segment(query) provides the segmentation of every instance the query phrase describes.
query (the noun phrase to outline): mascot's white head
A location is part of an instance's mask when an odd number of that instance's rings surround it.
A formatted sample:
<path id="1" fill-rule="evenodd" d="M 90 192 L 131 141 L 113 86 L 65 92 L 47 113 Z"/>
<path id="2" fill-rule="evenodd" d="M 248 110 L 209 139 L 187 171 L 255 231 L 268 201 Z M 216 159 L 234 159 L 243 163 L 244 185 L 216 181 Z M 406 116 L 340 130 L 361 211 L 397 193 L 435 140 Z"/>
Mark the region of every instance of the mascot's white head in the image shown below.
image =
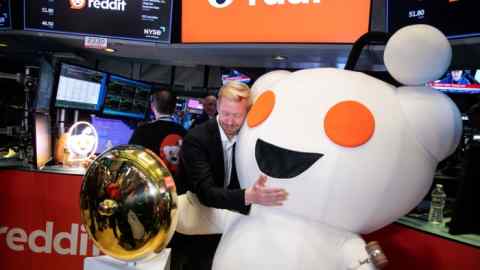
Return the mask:
<path id="1" fill-rule="evenodd" d="M 240 133 L 236 154 L 236 161 L 241 187 L 251 186 L 261 173 L 269 176 L 268 185 L 285 188 L 289 193 L 288 199 L 282 207 L 265 209 L 275 211 L 359 233 L 368 233 L 396 220 L 418 204 L 429 189 L 437 163 L 453 152 L 459 142 L 461 131 L 461 119 L 458 109 L 447 96 L 424 86 L 427 81 L 435 80 L 445 72 L 451 60 L 451 48 L 445 36 L 435 28 L 425 25 L 416 25 L 403 28 L 392 36 L 385 49 L 384 59 L 386 67 L 392 76 L 406 86 L 398 88 L 362 73 L 328 68 L 301 70 L 296 72 L 276 71 L 262 75 L 252 87 L 255 102 Z"/>

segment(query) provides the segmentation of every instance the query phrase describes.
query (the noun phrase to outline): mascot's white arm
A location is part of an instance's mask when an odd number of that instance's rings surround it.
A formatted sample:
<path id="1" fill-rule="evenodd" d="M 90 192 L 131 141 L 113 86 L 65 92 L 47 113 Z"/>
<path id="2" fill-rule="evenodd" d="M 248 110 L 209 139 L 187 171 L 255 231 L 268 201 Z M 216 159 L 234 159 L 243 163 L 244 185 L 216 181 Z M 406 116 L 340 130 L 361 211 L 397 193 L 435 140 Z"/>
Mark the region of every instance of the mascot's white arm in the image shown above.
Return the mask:
<path id="1" fill-rule="evenodd" d="M 176 231 L 183 234 L 192 235 L 217 234 L 223 233 L 229 221 L 238 216 L 241 216 L 241 214 L 226 210 L 207 207 L 201 204 L 197 197 L 194 193 L 188 192 L 187 193 L 179 196 L 178 199 L 178 221 Z"/>

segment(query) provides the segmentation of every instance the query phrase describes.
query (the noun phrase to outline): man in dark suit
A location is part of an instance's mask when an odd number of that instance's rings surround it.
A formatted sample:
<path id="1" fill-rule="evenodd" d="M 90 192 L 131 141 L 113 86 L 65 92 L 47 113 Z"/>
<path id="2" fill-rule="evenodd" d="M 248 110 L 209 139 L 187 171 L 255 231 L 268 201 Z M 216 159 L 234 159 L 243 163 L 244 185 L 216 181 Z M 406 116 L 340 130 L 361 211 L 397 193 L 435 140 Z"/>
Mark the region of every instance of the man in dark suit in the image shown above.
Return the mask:
<path id="1" fill-rule="evenodd" d="M 266 176 L 260 176 L 252 187 L 241 189 L 239 183 L 234 162 L 234 147 L 238 132 L 243 124 L 251 103 L 250 90 L 248 86 L 242 83 L 232 81 L 223 86 L 219 91 L 217 107 L 218 111 L 218 116 L 190 130 L 185 137 L 180 153 L 179 172 L 176 179 L 186 184 L 185 188 L 196 194 L 201 203 L 210 207 L 233 210 L 244 214 L 248 214 L 250 204 L 255 203 L 270 206 L 281 205 L 287 197 L 287 192 L 283 189 L 266 187 Z M 198 269 L 210 269 L 216 247 L 220 238 L 219 234 L 211 236 L 198 236 L 193 249 L 197 252 L 193 259 Z"/>
<path id="2" fill-rule="evenodd" d="M 136 129 L 129 141 L 129 144 L 133 144 L 140 145 L 149 149 L 159 156 L 168 168 L 172 174 L 176 173 L 177 167 L 179 162 L 178 153 L 186 131 L 183 127 L 174 121 L 173 114 L 176 107 L 176 96 L 166 88 L 156 92 L 151 95 L 151 109 L 155 116 L 155 120 Z M 182 266 L 188 262 L 188 253 L 186 253 L 190 244 L 190 240 L 188 236 L 175 233 L 168 246 L 172 248 L 171 259 L 171 266 L 172 270 L 184 269 Z M 175 183 L 181 184 L 175 179 Z"/>
<path id="3" fill-rule="evenodd" d="M 191 128 L 192 128 L 205 122 L 215 117 L 217 113 L 217 98 L 213 95 L 212 94 L 205 96 L 202 101 L 203 111 L 193 122 Z"/>
<path id="4" fill-rule="evenodd" d="M 151 109 L 155 116 L 155 120 L 136 129 L 129 141 L 129 144 L 134 144 L 143 146 L 151 150 L 161 158 L 173 175 L 176 171 L 176 168 L 178 164 L 178 154 L 183 138 L 187 131 L 180 125 L 174 122 L 173 115 L 176 105 L 176 96 L 166 89 L 165 89 L 152 94 L 151 99 Z"/>

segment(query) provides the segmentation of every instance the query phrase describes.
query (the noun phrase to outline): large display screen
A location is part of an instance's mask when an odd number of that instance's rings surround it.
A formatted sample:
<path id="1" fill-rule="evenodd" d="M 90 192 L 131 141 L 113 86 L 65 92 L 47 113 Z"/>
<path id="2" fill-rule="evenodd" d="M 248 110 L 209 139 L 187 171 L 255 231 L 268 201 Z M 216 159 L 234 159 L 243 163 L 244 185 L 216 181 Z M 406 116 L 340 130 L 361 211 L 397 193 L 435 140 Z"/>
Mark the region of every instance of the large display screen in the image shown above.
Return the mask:
<path id="1" fill-rule="evenodd" d="M 30 30 L 48 31 L 69 33 L 140 40 L 145 40 L 157 42 L 170 42 L 171 28 L 172 0 L 24 0 L 25 12 L 25 29 Z"/>
<path id="2" fill-rule="evenodd" d="M 55 103 L 55 107 L 88 110 L 98 111 L 101 107 L 103 99 L 105 95 L 105 90 L 107 74 L 99 71 L 69 64 L 62 64 L 59 78 Z"/>
<path id="3" fill-rule="evenodd" d="M 10 0 L 0 0 L 0 30 L 5 29 L 10 29 L 11 27 L 11 17 Z"/>
<path id="4" fill-rule="evenodd" d="M 387 0 L 387 30 L 392 33 L 404 26 L 414 24 L 428 24 L 434 26 L 440 30 L 446 35 L 452 38 L 469 36 L 480 35 L 480 25 L 477 20 L 478 14 L 478 0 Z"/>
<path id="5" fill-rule="evenodd" d="M 428 85 L 437 90 L 448 93 L 457 94 L 480 94 L 480 70 L 450 70 L 439 80 L 429 83 Z"/>
<path id="6" fill-rule="evenodd" d="M 280 42 L 353 43 L 362 35 L 369 31 L 371 0 L 291 0 L 287 1 L 273 0 L 181 0 L 181 35 L 183 43 L 234 42 Z"/>
<path id="7" fill-rule="evenodd" d="M 111 75 L 107 85 L 107 90 L 104 105 L 103 114 L 107 115 L 131 118 L 140 119 L 145 119 L 146 113 L 149 103 L 149 97 L 152 86 L 148 84 L 141 82 L 124 78 L 122 77 Z"/>

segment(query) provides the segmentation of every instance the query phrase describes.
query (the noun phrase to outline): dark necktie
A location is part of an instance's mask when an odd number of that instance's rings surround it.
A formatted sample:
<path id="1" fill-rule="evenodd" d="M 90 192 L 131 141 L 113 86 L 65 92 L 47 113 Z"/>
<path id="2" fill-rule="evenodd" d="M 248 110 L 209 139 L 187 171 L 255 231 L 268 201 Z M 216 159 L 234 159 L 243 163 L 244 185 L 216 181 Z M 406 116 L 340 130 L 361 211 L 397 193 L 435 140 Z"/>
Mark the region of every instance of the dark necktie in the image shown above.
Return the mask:
<path id="1" fill-rule="evenodd" d="M 230 178 L 230 182 L 228 186 L 227 185 L 227 189 L 239 189 L 240 187 L 237 175 L 235 161 L 235 156 L 236 142 L 233 146 L 232 153 L 232 166 Z"/>

